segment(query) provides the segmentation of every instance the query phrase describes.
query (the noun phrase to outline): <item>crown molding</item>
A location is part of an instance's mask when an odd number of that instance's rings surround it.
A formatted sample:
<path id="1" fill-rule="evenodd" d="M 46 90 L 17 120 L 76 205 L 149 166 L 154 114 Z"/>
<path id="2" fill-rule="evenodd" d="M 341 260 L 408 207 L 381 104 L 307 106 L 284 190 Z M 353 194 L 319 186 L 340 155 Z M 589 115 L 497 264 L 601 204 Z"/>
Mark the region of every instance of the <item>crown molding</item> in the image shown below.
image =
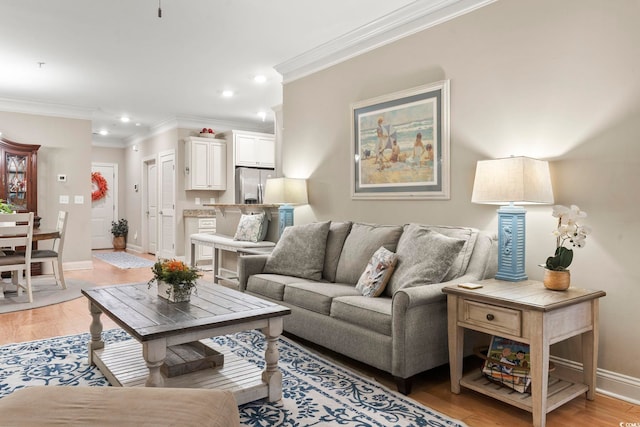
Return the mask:
<path id="1" fill-rule="evenodd" d="M 39 101 L 14 99 L 8 98 L 0 98 L 0 111 L 38 115 L 87 120 L 92 120 L 92 115 L 96 108 L 90 108 L 63 104 L 49 103 Z"/>
<path id="2" fill-rule="evenodd" d="M 168 118 L 152 126 L 148 132 L 135 135 L 126 139 L 125 146 L 130 146 L 138 144 L 151 137 L 177 128 L 188 129 L 213 128 L 218 133 L 232 129 L 241 129 L 251 131 L 266 133 L 273 133 L 273 122 L 268 122 L 257 124 L 255 122 L 234 120 L 224 120 L 193 116 L 179 116 Z"/>
<path id="3" fill-rule="evenodd" d="M 283 85 L 296 80 L 387 44 L 450 20 L 485 6 L 498 0 L 444 0 L 437 2 L 430 0 L 417 0 L 389 14 L 322 45 L 275 66 L 275 70 L 283 76 Z"/>

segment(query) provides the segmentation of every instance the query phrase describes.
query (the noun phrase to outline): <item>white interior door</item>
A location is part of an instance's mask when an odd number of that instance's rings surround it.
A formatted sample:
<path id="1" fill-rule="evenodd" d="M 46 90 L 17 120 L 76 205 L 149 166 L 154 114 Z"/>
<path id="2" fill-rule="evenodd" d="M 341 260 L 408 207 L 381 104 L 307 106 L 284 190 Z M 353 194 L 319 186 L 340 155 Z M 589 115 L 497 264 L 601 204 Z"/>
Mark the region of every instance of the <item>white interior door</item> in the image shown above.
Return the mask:
<path id="1" fill-rule="evenodd" d="M 171 150 L 159 154 L 158 182 L 160 186 L 158 193 L 159 197 L 158 204 L 159 209 L 158 214 L 159 227 L 158 228 L 158 246 L 157 254 L 159 258 L 171 258 L 175 257 L 175 152 Z"/>
<path id="2" fill-rule="evenodd" d="M 117 178 L 118 170 L 118 165 L 110 163 L 92 163 L 92 172 L 99 172 L 106 180 L 108 189 L 104 197 L 96 201 L 92 201 L 91 218 L 92 244 L 92 249 L 97 249 L 112 248 L 111 222 L 115 220 L 118 214 L 117 205 L 117 192 L 118 182 Z M 92 191 L 96 190 L 95 184 L 92 183 Z"/>
<path id="3" fill-rule="evenodd" d="M 157 251 L 157 231 L 158 223 L 157 219 L 158 209 L 158 184 L 157 167 L 155 159 L 145 162 L 146 176 L 146 208 L 145 212 L 146 230 L 146 238 L 147 244 L 146 246 L 148 253 L 155 254 Z"/>

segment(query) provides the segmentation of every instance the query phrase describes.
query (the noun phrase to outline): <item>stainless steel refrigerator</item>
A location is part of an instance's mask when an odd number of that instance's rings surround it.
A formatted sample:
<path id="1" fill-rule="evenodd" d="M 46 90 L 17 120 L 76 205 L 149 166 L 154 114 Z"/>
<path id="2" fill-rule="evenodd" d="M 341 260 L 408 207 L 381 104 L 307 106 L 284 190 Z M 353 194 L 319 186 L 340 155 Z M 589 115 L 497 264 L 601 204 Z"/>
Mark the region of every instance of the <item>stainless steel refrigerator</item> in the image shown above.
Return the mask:
<path id="1" fill-rule="evenodd" d="M 262 204 L 264 199 L 264 191 L 267 179 L 275 176 L 275 169 L 263 169 L 243 167 L 238 167 L 235 172 L 235 186 L 236 190 L 235 199 L 235 204 Z"/>

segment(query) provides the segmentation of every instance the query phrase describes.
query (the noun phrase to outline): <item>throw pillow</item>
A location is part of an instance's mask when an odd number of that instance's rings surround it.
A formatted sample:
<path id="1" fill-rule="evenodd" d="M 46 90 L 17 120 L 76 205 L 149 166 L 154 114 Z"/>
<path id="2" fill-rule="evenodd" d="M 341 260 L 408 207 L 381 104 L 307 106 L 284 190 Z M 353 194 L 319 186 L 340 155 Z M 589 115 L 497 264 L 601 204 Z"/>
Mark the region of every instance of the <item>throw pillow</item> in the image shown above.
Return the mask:
<path id="1" fill-rule="evenodd" d="M 373 255 L 366 267 L 355 288 L 360 291 L 364 297 L 378 297 L 384 290 L 392 274 L 397 261 L 397 255 L 381 246 Z"/>
<path id="2" fill-rule="evenodd" d="M 327 239 L 326 250 L 323 271 L 323 278 L 330 282 L 335 282 L 336 278 L 336 272 L 340 256 L 345 241 L 350 231 L 352 223 L 350 221 L 342 222 L 333 222 L 332 220 Z"/>
<path id="3" fill-rule="evenodd" d="M 266 222 L 264 213 L 250 215 L 242 214 L 233 240 L 256 242 L 261 240 L 263 223 Z"/>
<path id="4" fill-rule="evenodd" d="M 351 284 L 355 285 L 370 259 L 377 249 L 383 246 L 390 251 L 395 252 L 400 237 L 403 231 L 403 227 L 398 225 L 378 225 L 359 223 L 354 223 L 345 241 L 339 258 L 335 281 L 339 283 Z"/>
<path id="5" fill-rule="evenodd" d="M 321 280 L 328 232 L 330 227 L 330 221 L 290 226 L 286 228 L 266 262 L 263 272 L 299 277 L 314 280 Z"/>
<path id="6" fill-rule="evenodd" d="M 409 224 L 405 229 L 398 243 L 396 252 L 398 259 L 395 271 L 385 290 L 386 295 L 392 296 L 395 291 L 402 288 L 436 283 L 440 283 L 447 273 L 465 243 L 465 240 L 449 237 L 432 230 L 427 227 L 416 224 Z"/>

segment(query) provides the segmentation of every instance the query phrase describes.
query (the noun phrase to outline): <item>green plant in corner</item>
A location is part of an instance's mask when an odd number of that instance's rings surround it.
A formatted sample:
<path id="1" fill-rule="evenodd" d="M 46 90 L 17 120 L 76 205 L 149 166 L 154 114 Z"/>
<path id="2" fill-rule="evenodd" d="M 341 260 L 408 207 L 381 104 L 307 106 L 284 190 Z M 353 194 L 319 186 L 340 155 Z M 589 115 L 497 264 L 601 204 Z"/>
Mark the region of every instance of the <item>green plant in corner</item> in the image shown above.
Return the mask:
<path id="1" fill-rule="evenodd" d="M 128 221 L 125 219 L 121 218 L 118 222 L 112 221 L 112 225 L 111 232 L 112 233 L 114 237 L 119 237 L 126 236 L 128 232 Z"/>
<path id="2" fill-rule="evenodd" d="M 557 205 L 553 207 L 552 216 L 558 218 L 557 228 L 553 233 L 556 237 L 556 248 L 554 256 L 548 257 L 544 266 L 550 270 L 559 271 L 563 271 L 567 269 L 573 260 L 573 249 L 566 246 L 581 248 L 585 246 L 586 242 L 586 236 L 592 231 L 589 227 L 578 223 L 579 220 L 587 216 L 586 212 L 580 210 L 578 206 L 573 205 L 569 208 L 561 205 Z"/>

